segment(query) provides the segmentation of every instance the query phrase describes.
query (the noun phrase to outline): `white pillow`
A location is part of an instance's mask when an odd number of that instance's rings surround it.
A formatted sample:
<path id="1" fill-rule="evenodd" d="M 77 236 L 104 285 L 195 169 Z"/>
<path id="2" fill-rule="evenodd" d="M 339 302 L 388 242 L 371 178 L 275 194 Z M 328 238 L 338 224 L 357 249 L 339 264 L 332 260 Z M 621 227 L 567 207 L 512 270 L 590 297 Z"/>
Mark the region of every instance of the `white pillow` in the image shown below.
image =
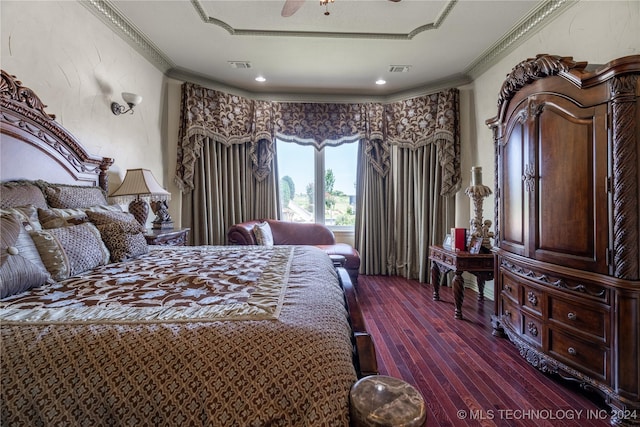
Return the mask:
<path id="1" fill-rule="evenodd" d="M 253 228 L 253 232 L 256 239 L 258 245 L 269 246 L 273 246 L 274 242 L 272 232 L 270 227 L 267 222 L 257 223 Z"/>

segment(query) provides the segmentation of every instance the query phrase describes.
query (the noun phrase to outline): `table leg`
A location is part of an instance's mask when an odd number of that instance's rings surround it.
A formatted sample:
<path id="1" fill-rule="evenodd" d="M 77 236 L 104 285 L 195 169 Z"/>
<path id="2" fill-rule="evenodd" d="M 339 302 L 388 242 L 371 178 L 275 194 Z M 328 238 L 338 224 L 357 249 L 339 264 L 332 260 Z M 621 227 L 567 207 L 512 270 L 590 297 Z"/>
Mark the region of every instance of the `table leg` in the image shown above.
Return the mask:
<path id="1" fill-rule="evenodd" d="M 477 277 L 478 295 L 478 301 L 483 301 L 484 299 L 484 295 L 485 279 L 482 274 L 475 276 Z"/>
<path id="2" fill-rule="evenodd" d="M 462 319 L 462 307 L 464 296 L 464 281 L 462 277 L 462 271 L 455 271 L 455 275 L 452 283 L 453 287 L 454 298 L 455 304 L 454 319 Z"/>
<path id="3" fill-rule="evenodd" d="M 431 280 L 433 287 L 434 291 L 433 292 L 433 300 L 435 301 L 439 301 L 440 299 L 439 293 L 440 281 L 440 271 L 438 266 L 436 262 L 432 262 L 431 275 Z"/>

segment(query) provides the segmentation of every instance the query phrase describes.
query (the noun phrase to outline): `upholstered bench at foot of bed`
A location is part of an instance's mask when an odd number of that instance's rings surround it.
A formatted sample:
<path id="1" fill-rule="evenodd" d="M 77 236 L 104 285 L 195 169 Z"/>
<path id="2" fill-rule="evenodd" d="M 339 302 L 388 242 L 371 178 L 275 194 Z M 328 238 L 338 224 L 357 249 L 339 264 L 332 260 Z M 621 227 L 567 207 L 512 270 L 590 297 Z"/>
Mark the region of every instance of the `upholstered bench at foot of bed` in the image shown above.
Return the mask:
<path id="1" fill-rule="evenodd" d="M 357 283 L 360 264 L 359 252 L 349 244 L 337 243 L 333 232 L 327 227 L 321 224 L 311 223 L 299 223 L 270 219 L 258 219 L 235 224 L 229 228 L 227 235 L 228 243 L 232 245 L 258 245 L 257 240 L 253 231 L 256 224 L 268 222 L 273 238 L 273 245 L 309 245 L 319 247 L 330 255 L 340 255 L 345 257 L 344 267 L 347 271 L 353 283 Z"/>

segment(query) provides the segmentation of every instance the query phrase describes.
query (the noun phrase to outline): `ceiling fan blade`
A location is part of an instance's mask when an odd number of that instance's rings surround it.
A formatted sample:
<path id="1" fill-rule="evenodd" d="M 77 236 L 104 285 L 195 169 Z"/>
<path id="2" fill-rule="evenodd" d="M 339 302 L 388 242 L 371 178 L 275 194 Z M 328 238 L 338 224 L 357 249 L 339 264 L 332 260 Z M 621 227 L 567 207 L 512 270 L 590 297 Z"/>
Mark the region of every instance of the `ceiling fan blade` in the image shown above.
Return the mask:
<path id="1" fill-rule="evenodd" d="M 282 10 L 281 15 L 283 17 L 288 17 L 294 14 L 303 4 L 305 0 L 286 0 Z"/>

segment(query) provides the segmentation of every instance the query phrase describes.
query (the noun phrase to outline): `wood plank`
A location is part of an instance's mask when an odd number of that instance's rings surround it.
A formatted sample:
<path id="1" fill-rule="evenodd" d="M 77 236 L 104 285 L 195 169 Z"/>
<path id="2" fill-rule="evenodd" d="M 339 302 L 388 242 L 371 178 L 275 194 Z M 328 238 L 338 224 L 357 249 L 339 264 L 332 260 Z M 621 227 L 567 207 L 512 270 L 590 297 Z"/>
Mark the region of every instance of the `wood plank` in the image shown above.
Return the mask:
<path id="1" fill-rule="evenodd" d="M 542 373 L 526 362 L 515 346 L 506 339 L 493 337 L 490 318 L 493 308 L 493 300 L 477 301 L 477 293 L 469 289 L 465 290 L 462 320 L 454 320 L 454 299 L 451 287 L 441 287 L 440 293 L 441 301 L 432 301 L 433 288 L 429 285 L 398 277 L 359 275 L 357 292 L 364 319 L 376 346 L 380 374 L 402 378 L 417 388 L 425 398 L 427 410 L 427 427 L 462 426 L 549 426 L 602 427 L 610 425 L 606 406 L 598 395 L 580 390 L 565 381 Z"/>

